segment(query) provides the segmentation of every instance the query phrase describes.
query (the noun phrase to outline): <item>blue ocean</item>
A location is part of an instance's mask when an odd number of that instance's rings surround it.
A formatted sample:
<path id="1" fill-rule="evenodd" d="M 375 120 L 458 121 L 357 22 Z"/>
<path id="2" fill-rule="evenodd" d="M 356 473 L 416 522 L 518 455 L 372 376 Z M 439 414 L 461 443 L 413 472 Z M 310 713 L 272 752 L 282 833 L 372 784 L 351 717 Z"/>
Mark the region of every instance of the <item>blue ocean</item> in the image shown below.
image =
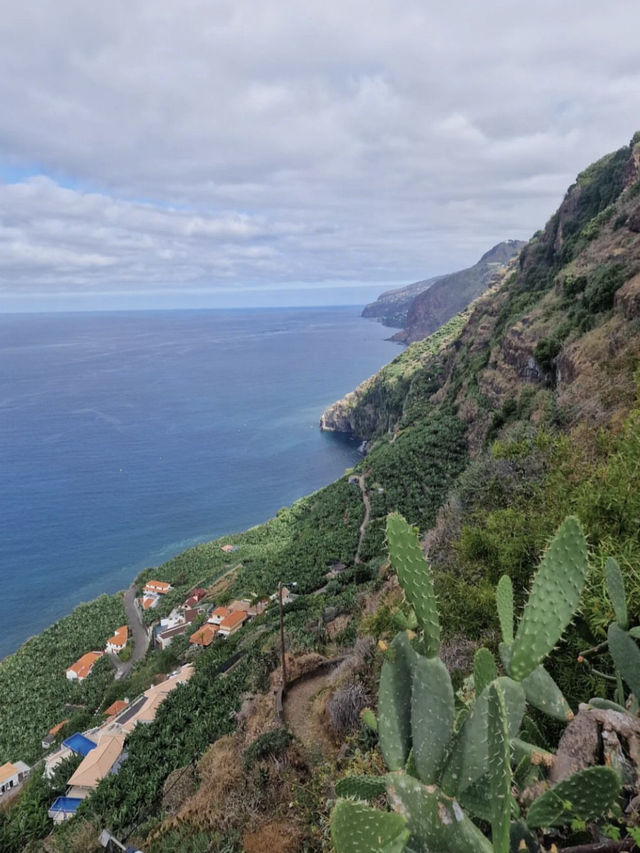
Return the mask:
<path id="1" fill-rule="evenodd" d="M 332 481 L 358 458 L 357 442 L 318 431 L 321 411 L 397 354 L 397 346 L 385 340 L 390 330 L 359 317 L 360 308 L 341 308 L 0 315 L 0 578 L 0 658 L 83 601 L 126 587 L 140 569 L 160 563 L 193 544 L 263 522 L 284 505 Z"/>

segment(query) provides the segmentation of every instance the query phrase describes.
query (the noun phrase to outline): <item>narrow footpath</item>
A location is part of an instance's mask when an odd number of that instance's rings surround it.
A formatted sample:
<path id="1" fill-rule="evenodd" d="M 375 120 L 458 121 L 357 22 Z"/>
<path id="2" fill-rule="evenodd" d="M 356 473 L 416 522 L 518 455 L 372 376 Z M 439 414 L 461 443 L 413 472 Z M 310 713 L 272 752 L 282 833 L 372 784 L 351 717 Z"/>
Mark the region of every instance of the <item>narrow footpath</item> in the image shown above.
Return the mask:
<path id="1" fill-rule="evenodd" d="M 360 564 L 362 561 L 360 555 L 362 545 L 367 528 L 370 520 L 371 510 L 371 505 L 365 482 L 366 474 L 362 475 L 358 475 L 357 479 L 362 495 L 363 502 L 365 507 L 365 514 L 360 528 L 360 532 L 358 544 L 354 560 L 354 564 Z"/>
<path id="2" fill-rule="evenodd" d="M 304 677 L 288 687 L 283 699 L 283 709 L 285 722 L 289 725 L 292 731 L 307 748 L 313 752 L 319 752 L 327 757 L 336 754 L 336 747 L 326 731 L 319 707 L 317 707 L 316 702 L 323 690 L 329 686 L 331 677 L 333 673 L 326 670 L 314 676 Z"/>

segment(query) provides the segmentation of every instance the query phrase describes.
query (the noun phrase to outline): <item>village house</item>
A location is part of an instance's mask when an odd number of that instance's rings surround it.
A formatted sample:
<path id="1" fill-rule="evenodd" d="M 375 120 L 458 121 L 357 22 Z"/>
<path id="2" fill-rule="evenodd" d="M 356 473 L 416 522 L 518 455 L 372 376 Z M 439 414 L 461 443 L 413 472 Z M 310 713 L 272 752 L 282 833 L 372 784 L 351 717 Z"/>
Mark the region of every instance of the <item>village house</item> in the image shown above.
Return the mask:
<path id="1" fill-rule="evenodd" d="M 28 765 L 21 761 L 8 762 L 0 766 L 0 803 L 3 796 L 16 789 L 28 778 L 31 769 Z"/>
<path id="2" fill-rule="evenodd" d="M 128 734 L 139 723 L 150 723 L 154 720 L 158 708 L 170 693 L 181 684 L 186 683 L 193 675 L 195 670 L 192 664 L 186 664 L 171 674 L 162 682 L 149 688 L 144 694 L 131 702 L 127 710 L 119 715 L 115 724 L 122 731 Z"/>
<path id="3" fill-rule="evenodd" d="M 109 638 L 106 644 L 106 652 L 117 653 L 121 651 L 126 647 L 128 639 L 128 627 L 125 625 L 118 628 L 115 632 L 113 636 Z"/>
<path id="4" fill-rule="evenodd" d="M 245 611 L 240 610 L 238 611 L 232 612 L 221 621 L 218 630 L 218 636 L 225 638 L 235 633 L 243 626 L 247 619 L 247 615 Z"/>
<path id="5" fill-rule="evenodd" d="M 294 601 L 298 597 L 291 592 L 288 588 L 283 586 L 281 591 L 282 595 L 282 601 L 283 605 L 288 604 Z M 279 591 L 270 596 L 270 601 L 277 601 L 279 597 Z"/>
<path id="6" fill-rule="evenodd" d="M 71 681 L 73 680 L 82 681 L 88 677 L 91 672 L 93 667 L 103 654 L 103 652 L 92 651 L 87 653 L 66 670 L 66 678 Z"/>
<path id="7" fill-rule="evenodd" d="M 206 623 L 190 636 L 189 642 L 202 647 L 208 647 L 216 636 L 218 632 L 218 626 Z"/>
<path id="8" fill-rule="evenodd" d="M 116 700 L 103 712 L 106 716 L 111 718 L 115 716 L 128 707 L 129 703 L 127 699 L 122 700 Z"/>
<path id="9" fill-rule="evenodd" d="M 111 772 L 122 753 L 125 738 L 125 734 L 108 734 L 104 733 L 99 739 L 98 745 L 86 755 L 68 781 L 67 797 L 83 799 L 95 790 L 100 780 Z"/>
<path id="10" fill-rule="evenodd" d="M 143 589 L 144 594 L 166 595 L 172 588 L 170 584 L 166 582 L 154 580 L 150 580 L 145 585 Z"/>
<path id="11" fill-rule="evenodd" d="M 206 595 L 207 593 L 206 589 L 202 588 L 195 588 L 187 599 L 182 606 L 184 608 L 192 608 L 199 604 Z"/>
<path id="12" fill-rule="evenodd" d="M 237 550 L 239 546 L 231 544 L 226 544 L 222 546 L 221 547 L 221 551 L 225 553 L 231 553 Z"/>
<path id="13" fill-rule="evenodd" d="M 208 617 L 207 622 L 214 625 L 220 625 L 224 618 L 225 618 L 232 612 L 229 608 L 224 606 L 220 606 L 212 610 Z"/>
<path id="14" fill-rule="evenodd" d="M 267 608 L 269 604 L 269 599 L 263 599 L 250 606 L 247 612 L 248 619 L 252 619 L 264 613 Z"/>

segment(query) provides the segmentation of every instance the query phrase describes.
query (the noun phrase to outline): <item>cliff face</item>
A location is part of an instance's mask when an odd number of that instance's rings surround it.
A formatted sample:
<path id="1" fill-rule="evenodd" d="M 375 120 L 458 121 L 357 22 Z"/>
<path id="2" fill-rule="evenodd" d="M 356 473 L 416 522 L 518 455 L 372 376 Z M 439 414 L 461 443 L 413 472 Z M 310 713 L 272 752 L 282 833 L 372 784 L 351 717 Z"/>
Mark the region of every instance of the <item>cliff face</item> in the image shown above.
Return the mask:
<path id="1" fill-rule="evenodd" d="M 362 317 L 380 320 L 384 325 L 401 328 L 405 325 L 409 309 L 415 297 L 427 290 L 442 278 L 438 276 L 432 278 L 416 282 L 401 288 L 387 291 L 381 294 L 374 303 L 367 304 L 362 312 Z"/>
<path id="2" fill-rule="evenodd" d="M 496 247 L 480 260 L 477 281 L 490 287 L 464 311 L 431 335 L 412 344 L 392 362 L 324 413 L 322 427 L 347 432 L 367 440 L 389 435 L 396 436 L 444 406 L 466 424 L 470 454 L 477 455 L 501 426 L 525 407 L 535 423 L 550 408 L 562 410 L 565 423 L 576 423 L 588 415 L 592 423 L 605 425 L 621 415 L 634 393 L 633 372 L 620 366 L 636 364 L 640 356 L 640 336 L 637 329 L 640 308 L 640 156 L 640 138 L 635 137 L 630 145 L 600 160 L 581 174 L 543 230 L 534 236 L 507 269 L 502 264 L 521 248 L 513 241 Z M 461 274 L 446 277 L 415 299 L 411 316 L 428 328 L 444 305 L 445 286 Z"/>
<path id="3" fill-rule="evenodd" d="M 496 278 L 500 271 L 526 243 L 520 241 L 508 240 L 498 244 L 482 256 L 478 263 L 469 268 L 442 277 L 428 290 L 417 295 L 410 304 L 404 329 L 393 336 L 393 340 L 406 343 L 410 343 L 421 339 L 432 333 L 453 316 L 462 310 L 487 289 Z"/>

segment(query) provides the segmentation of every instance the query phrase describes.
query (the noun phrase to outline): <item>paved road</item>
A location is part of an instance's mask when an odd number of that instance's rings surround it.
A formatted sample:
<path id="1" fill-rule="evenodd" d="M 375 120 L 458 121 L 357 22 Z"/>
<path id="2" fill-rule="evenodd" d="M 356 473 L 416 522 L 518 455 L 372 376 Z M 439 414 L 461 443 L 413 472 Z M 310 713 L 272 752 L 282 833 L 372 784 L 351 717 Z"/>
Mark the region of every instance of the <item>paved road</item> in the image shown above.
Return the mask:
<path id="1" fill-rule="evenodd" d="M 136 588 L 134 584 L 126 590 L 124 596 L 124 606 L 134 648 L 132 656 L 129 661 L 123 662 L 115 655 L 110 656 L 116 668 L 116 679 L 120 679 L 126 676 L 136 662 L 144 659 L 149 643 L 149 636 L 146 629 L 142 623 L 135 601 Z"/>

